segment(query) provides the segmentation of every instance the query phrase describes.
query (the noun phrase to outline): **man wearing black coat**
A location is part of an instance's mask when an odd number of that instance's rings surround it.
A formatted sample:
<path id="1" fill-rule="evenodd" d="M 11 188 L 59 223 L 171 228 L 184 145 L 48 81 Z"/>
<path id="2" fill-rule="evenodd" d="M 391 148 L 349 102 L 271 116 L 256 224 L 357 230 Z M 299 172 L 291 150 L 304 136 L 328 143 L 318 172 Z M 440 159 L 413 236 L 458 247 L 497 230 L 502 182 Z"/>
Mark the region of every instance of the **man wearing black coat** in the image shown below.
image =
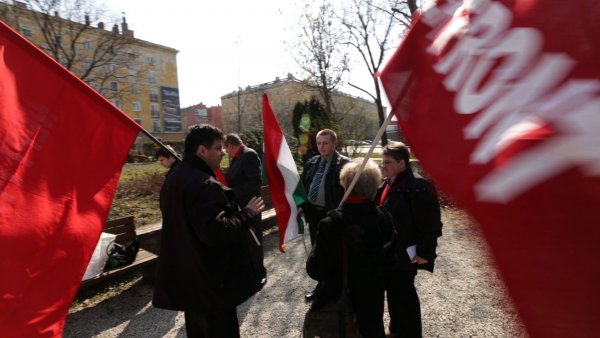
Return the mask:
<path id="1" fill-rule="evenodd" d="M 302 207 L 300 212 L 304 213 L 305 220 L 308 223 L 311 245 L 314 245 L 318 231 L 319 222 L 326 217 L 328 211 L 336 209 L 344 195 L 344 189 L 340 184 L 339 180 L 342 167 L 349 162 L 349 158 L 342 155 L 336 151 L 337 141 L 337 135 L 332 129 L 323 129 L 317 133 L 316 138 L 319 154 L 311 158 L 305 163 L 303 171 L 301 175 L 301 180 L 308 195 L 308 201 Z M 315 289 L 305 295 L 306 300 L 310 301 L 314 300 L 315 292 L 319 286 L 318 284 Z"/>
<path id="2" fill-rule="evenodd" d="M 185 141 L 185 154 L 182 162 L 174 168 L 167 177 L 160 193 L 160 206 L 163 218 L 161 241 L 153 301 L 155 307 L 185 312 L 187 337 L 239 337 L 239 325 L 235 308 L 261 288 L 259 276 L 250 259 L 249 236 L 250 219 L 260 213 L 265 206 L 261 198 L 252 198 L 243 209 L 238 206 L 231 190 L 220 184 L 214 177 L 214 170 L 218 169 L 224 153 L 222 147 L 223 133 L 217 128 L 210 125 L 198 125 L 191 127 Z"/>
<path id="3" fill-rule="evenodd" d="M 436 191 L 432 185 L 420 176 L 412 171 L 409 158 L 409 149 L 402 143 L 386 146 L 383 150 L 382 163 L 383 173 L 386 178 L 385 183 L 379 188 L 375 197 L 375 201 L 384 207 L 392 214 L 397 234 L 398 241 L 396 245 L 396 262 L 386 268 L 385 275 L 388 306 L 390 321 L 388 337 L 422 337 L 420 302 L 414 283 L 418 268 L 433 272 L 436 255 L 437 239 L 441 234 L 442 227 L 440 209 Z"/>
<path id="4" fill-rule="evenodd" d="M 227 182 L 227 186 L 232 189 L 237 201 L 241 205 L 245 205 L 254 197 L 260 197 L 261 178 L 262 174 L 261 163 L 260 159 L 256 151 L 246 146 L 238 135 L 234 133 L 225 135 L 225 150 L 230 158 L 230 165 L 225 176 Z M 256 260 L 255 264 L 262 274 L 263 283 L 266 283 L 266 270 L 263 263 L 264 255 L 262 243 L 263 242 L 261 217 L 260 214 L 252 218 L 251 225 L 257 240 L 261 243 L 252 257 Z"/>

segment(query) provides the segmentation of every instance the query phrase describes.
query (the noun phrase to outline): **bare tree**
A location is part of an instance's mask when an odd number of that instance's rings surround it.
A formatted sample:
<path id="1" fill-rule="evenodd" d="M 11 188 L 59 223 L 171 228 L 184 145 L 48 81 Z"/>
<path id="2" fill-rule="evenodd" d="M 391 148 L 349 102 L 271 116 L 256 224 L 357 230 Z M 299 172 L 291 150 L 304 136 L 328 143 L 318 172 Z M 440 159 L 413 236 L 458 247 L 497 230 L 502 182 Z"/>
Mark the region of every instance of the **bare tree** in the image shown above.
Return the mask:
<path id="1" fill-rule="evenodd" d="M 133 34 L 127 28 L 124 17 L 121 27 L 124 31 L 120 32 L 116 17 L 100 6 L 93 0 L 27 0 L 6 8 L 5 16 L 8 24 L 18 30 L 27 16 L 40 34 L 41 38 L 34 42 L 44 51 L 84 81 L 86 81 L 107 98 L 118 98 L 126 92 L 125 88 L 111 88 L 110 83 L 120 79 L 138 76 L 136 70 L 141 63 L 136 53 L 132 50 Z M 112 23 L 112 31 L 104 30 L 104 21 Z"/>
<path id="2" fill-rule="evenodd" d="M 342 42 L 342 28 L 333 13 L 331 4 L 325 0 L 322 5 L 317 6 L 316 11 L 311 10 L 311 5 L 306 4 L 305 13 L 300 20 L 301 32 L 299 46 L 294 50 L 297 63 L 308 75 L 306 85 L 318 90 L 325 106 L 325 110 L 333 124 L 337 126 L 333 96 L 334 92 L 342 82 L 343 77 L 348 68 L 348 54 Z"/>
<path id="3" fill-rule="evenodd" d="M 403 33 L 410 24 L 412 16 L 417 9 L 417 0 L 349 0 L 344 6 L 343 15 L 337 17 L 345 28 L 349 37 L 348 44 L 356 50 L 367 67 L 373 79 L 374 93 L 351 83 L 348 84 L 369 95 L 377 105 L 379 121 L 382 125 L 386 118 L 381 98 L 381 88 L 375 76 L 383 64 L 388 51 L 397 46 Z M 381 141 L 383 145 L 387 144 L 387 135 L 384 133 Z"/>

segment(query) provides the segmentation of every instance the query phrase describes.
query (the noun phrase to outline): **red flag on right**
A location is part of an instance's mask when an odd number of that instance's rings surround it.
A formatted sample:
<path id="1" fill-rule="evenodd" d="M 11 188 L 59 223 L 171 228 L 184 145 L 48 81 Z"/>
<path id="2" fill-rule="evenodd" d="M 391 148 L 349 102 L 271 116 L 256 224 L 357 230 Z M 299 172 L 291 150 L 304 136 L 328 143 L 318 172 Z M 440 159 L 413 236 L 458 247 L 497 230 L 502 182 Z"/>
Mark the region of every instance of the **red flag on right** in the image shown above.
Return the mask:
<path id="1" fill-rule="evenodd" d="M 585 0 L 572 1 L 567 5 L 561 0 L 474 1 L 437 1 L 425 8 L 392 58 L 379 76 L 408 142 L 429 174 L 450 194 L 477 219 L 481 226 L 509 291 L 531 337 L 596 336 L 600 330 L 600 223 L 597 209 L 600 205 L 600 59 L 600 6 L 597 1 Z"/>

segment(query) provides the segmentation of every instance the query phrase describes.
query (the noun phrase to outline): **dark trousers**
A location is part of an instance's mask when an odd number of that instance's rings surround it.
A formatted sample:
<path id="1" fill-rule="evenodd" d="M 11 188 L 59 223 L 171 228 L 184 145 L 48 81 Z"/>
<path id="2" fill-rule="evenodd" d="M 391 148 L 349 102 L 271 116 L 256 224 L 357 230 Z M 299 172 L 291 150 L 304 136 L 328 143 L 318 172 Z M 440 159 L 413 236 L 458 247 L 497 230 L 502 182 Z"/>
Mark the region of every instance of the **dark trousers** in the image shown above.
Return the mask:
<path id="1" fill-rule="evenodd" d="M 263 236 L 263 229 L 262 222 L 260 214 L 250 219 L 250 226 L 256 238 L 252 237 L 251 240 L 254 241 L 258 240 L 261 245 L 256 245 L 256 243 L 252 243 L 249 246 L 251 251 L 251 257 L 256 269 L 259 273 L 261 278 L 265 278 L 267 274 L 266 269 L 264 266 L 264 259 Z"/>
<path id="2" fill-rule="evenodd" d="M 204 312 L 184 311 L 186 332 L 188 338 L 211 338 L 215 337 L 230 338 L 240 338 L 239 325 L 235 306 L 231 309 L 218 311 Z"/>
<path id="3" fill-rule="evenodd" d="M 420 302 L 414 283 L 417 270 L 396 270 L 386 271 L 385 278 L 385 284 L 387 296 L 388 309 L 390 317 L 389 331 L 399 337 L 422 337 L 422 332 Z"/>
<path id="4" fill-rule="evenodd" d="M 305 219 L 308 224 L 310 237 L 311 245 L 314 245 L 318 231 L 318 226 L 319 222 L 327 216 L 327 209 L 319 209 L 315 206 L 309 203 L 307 203 L 305 207 L 304 213 Z"/>

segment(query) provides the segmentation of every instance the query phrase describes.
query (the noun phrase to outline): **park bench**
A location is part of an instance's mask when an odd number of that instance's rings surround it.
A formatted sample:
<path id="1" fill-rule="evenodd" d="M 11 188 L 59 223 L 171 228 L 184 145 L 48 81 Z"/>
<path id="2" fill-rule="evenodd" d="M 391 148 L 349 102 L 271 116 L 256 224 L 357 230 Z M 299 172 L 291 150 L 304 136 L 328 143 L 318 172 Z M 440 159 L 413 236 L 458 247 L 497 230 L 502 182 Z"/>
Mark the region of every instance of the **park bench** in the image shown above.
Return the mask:
<path id="1" fill-rule="evenodd" d="M 147 250 L 141 247 L 133 263 L 105 271 L 96 277 L 85 280 L 81 284 L 80 289 L 88 287 L 129 272 L 142 270 L 147 267 L 152 263 L 155 262 L 158 256 L 154 253 Z M 136 230 L 133 216 L 129 216 L 112 220 L 107 222 L 103 231 L 109 233 L 117 235 L 115 239 L 116 243 L 124 245 L 130 243 L 134 240 L 139 239 Z"/>
<path id="2" fill-rule="evenodd" d="M 80 286 L 80 290 L 106 281 L 133 271 L 141 271 L 145 277 L 151 277 L 150 269 L 152 265 L 157 260 L 159 251 L 160 241 L 160 234 L 162 227 L 161 222 L 141 227 L 136 229 L 133 215 L 112 220 L 107 222 L 103 231 L 109 233 L 117 235 L 114 242 L 125 245 L 136 239 L 140 242 L 140 249 L 134 262 L 127 265 L 118 267 L 104 272 L 98 276 L 83 281 Z M 261 215 L 264 230 L 276 225 L 276 216 L 270 192 L 267 186 L 261 186 L 261 195 L 265 203 L 265 209 Z"/>

